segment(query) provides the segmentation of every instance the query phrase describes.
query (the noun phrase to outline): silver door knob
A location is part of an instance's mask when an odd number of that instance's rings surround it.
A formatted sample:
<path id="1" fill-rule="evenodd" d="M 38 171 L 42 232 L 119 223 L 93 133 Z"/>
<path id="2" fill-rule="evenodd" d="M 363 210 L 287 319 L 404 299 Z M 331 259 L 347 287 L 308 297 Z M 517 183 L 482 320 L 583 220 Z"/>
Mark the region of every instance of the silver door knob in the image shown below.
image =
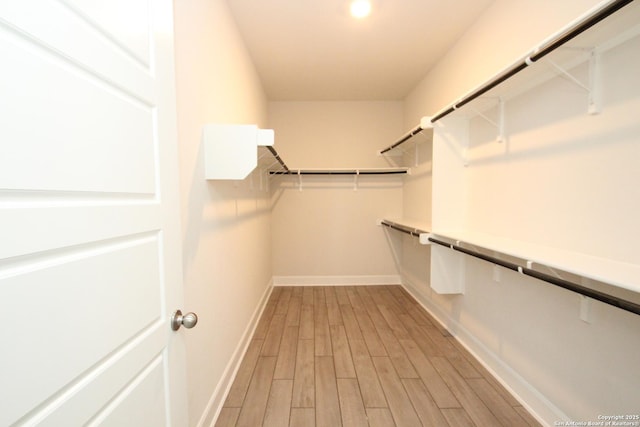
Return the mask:
<path id="1" fill-rule="evenodd" d="M 171 317 L 171 326 L 172 330 L 177 331 L 182 326 L 189 329 L 194 327 L 198 323 L 198 318 L 196 314 L 192 312 L 183 315 L 181 310 L 177 310 Z"/>

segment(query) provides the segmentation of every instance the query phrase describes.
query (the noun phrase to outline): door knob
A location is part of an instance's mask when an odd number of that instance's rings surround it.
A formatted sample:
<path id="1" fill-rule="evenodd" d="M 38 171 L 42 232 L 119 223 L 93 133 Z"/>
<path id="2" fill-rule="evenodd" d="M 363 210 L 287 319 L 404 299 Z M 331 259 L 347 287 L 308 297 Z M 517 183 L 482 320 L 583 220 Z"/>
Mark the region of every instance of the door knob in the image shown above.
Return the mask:
<path id="1" fill-rule="evenodd" d="M 177 331 L 182 326 L 188 329 L 192 328 L 198 323 L 198 318 L 196 314 L 192 312 L 183 315 L 180 309 L 174 312 L 171 318 L 171 326 L 172 330 Z"/>

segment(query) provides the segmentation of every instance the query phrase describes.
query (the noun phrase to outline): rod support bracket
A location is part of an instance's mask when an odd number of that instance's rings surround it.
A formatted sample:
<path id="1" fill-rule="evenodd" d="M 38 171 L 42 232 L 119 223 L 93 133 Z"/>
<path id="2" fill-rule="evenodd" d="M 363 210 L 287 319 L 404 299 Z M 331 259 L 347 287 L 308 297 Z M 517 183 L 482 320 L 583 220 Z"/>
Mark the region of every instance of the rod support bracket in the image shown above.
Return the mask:
<path id="1" fill-rule="evenodd" d="M 481 111 L 477 110 L 473 106 L 469 104 L 468 108 L 472 109 L 477 115 L 496 128 L 497 131 L 496 142 L 501 143 L 505 142 L 505 103 L 502 97 L 496 97 L 496 103 L 497 117 L 495 120 L 489 117 Z M 484 99 L 490 99 L 489 97 Z"/>
<path id="2" fill-rule="evenodd" d="M 568 70 L 550 59 L 546 60 L 560 75 L 565 77 L 586 92 L 588 97 L 587 114 L 594 115 L 601 113 L 602 109 L 601 93 L 600 88 L 600 55 L 595 48 L 586 49 L 589 53 L 588 66 L 588 82 L 585 83 L 581 81 Z M 585 49 L 580 49 L 584 51 Z"/>
<path id="3" fill-rule="evenodd" d="M 589 61 L 589 86 L 588 113 L 592 115 L 601 113 L 602 109 L 602 100 L 600 83 L 601 79 L 600 75 L 601 71 L 601 58 L 599 53 L 595 49 L 591 49 Z"/>
<path id="4" fill-rule="evenodd" d="M 505 103 L 502 97 L 498 97 L 497 105 L 498 111 L 498 121 L 497 128 L 498 132 L 497 139 L 497 143 L 501 143 L 505 142 Z"/>

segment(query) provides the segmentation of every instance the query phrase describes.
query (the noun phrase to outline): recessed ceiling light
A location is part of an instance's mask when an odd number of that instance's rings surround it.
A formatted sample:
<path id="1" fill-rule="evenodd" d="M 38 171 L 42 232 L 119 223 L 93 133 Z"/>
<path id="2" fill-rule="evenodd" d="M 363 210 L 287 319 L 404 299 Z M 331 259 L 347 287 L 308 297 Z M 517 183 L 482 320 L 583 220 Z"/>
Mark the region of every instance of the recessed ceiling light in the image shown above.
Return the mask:
<path id="1" fill-rule="evenodd" d="M 369 0 L 354 0 L 351 4 L 350 9 L 352 16 L 359 19 L 363 18 L 369 15 L 371 9 L 371 5 Z"/>

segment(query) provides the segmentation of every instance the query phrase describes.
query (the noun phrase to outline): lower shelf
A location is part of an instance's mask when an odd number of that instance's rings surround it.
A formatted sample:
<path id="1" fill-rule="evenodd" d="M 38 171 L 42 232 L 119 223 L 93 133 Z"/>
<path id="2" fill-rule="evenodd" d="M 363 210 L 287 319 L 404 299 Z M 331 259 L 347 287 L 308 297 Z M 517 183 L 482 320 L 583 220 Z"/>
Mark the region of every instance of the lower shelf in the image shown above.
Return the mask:
<path id="1" fill-rule="evenodd" d="M 504 267 L 606 303 L 636 314 L 640 314 L 640 266 L 558 249 L 476 233 L 448 233 L 438 232 L 429 237 L 430 242 Z M 599 282 L 597 286 L 588 286 L 584 284 L 589 281 Z M 632 291 L 625 292 L 626 298 L 620 296 L 620 290 Z M 570 279 L 562 278 L 568 274 Z M 629 296 L 634 297 L 630 301 Z"/>

